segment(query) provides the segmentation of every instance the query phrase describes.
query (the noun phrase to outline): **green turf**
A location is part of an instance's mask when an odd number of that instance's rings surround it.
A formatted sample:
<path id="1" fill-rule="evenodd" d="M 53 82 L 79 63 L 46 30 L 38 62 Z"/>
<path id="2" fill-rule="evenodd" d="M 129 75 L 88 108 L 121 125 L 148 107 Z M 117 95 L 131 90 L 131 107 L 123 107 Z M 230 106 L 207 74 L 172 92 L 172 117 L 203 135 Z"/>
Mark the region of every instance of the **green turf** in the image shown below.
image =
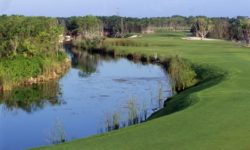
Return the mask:
<path id="1" fill-rule="evenodd" d="M 162 57 L 167 57 L 173 55 L 178 55 L 189 60 L 195 64 L 205 66 L 207 72 L 203 72 L 203 76 L 209 77 L 198 85 L 187 90 L 174 97 L 164 109 L 152 116 L 151 120 L 143 124 L 129 127 L 118 131 L 92 137 L 86 139 L 82 139 L 59 145 L 41 148 L 42 149 L 52 149 L 64 150 L 68 149 L 115 150 L 123 149 L 132 150 L 152 150 L 156 149 L 169 150 L 244 150 L 250 149 L 250 55 L 250 48 L 239 47 L 236 43 L 225 41 L 187 41 L 180 38 L 185 35 L 181 33 L 176 34 L 172 33 L 160 33 L 162 34 L 147 35 L 142 38 L 134 39 L 135 41 L 148 43 L 150 46 L 138 47 L 116 47 L 117 51 L 121 53 L 133 53 L 149 55 L 156 53 Z M 208 78 L 214 74 L 214 77 Z M 216 76 L 222 74 L 225 76 Z"/>

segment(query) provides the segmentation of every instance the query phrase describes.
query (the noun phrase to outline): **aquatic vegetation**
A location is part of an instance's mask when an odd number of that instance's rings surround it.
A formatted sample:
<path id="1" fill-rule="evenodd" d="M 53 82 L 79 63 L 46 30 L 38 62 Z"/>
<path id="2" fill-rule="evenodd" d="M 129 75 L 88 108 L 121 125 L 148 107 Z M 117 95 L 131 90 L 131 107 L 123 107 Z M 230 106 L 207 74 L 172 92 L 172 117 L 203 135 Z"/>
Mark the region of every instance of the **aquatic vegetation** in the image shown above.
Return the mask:
<path id="1" fill-rule="evenodd" d="M 163 86 L 161 82 L 159 85 L 158 98 L 159 109 L 161 109 L 163 106 L 164 99 L 163 92 Z"/>
<path id="2" fill-rule="evenodd" d="M 51 130 L 49 135 L 48 140 L 51 144 L 58 144 L 66 142 L 66 135 L 64 127 L 63 122 L 61 122 L 61 121 L 57 119 L 55 122 L 53 129 Z"/>
<path id="3" fill-rule="evenodd" d="M 196 77 L 197 75 L 196 73 L 189 62 L 185 60 L 180 58 L 179 56 L 174 56 L 176 57 L 171 57 L 168 61 L 168 65 L 167 69 L 169 74 L 171 78 L 173 88 L 173 92 L 174 91 L 178 92 L 183 90 L 194 85 L 198 82 Z"/>
<path id="4" fill-rule="evenodd" d="M 120 113 L 116 112 L 115 112 L 111 115 L 110 115 L 107 113 L 105 117 L 105 128 L 106 132 L 108 132 L 119 129 L 120 127 Z"/>
<path id="5" fill-rule="evenodd" d="M 141 116 L 142 117 L 141 121 L 145 121 L 148 117 L 148 107 L 145 102 L 144 102 L 142 106 L 142 108 L 141 113 L 142 111 Z"/>
<path id="6" fill-rule="evenodd" d="M 128 120 L 129 119 L 128 123 L 129 125 L 138 124 L 139 122 L 138 108 L 137 108 L 135 99 L 134 97 L 130 97 L 128 101 L 128 118 L 129 116 Z"/>
<path id="7" fill-rule="evenodd" d="M 116 112 L 112 115 L 113 121 L 113 130 L 116 130 L 120 128 L 120 114 Z"/>

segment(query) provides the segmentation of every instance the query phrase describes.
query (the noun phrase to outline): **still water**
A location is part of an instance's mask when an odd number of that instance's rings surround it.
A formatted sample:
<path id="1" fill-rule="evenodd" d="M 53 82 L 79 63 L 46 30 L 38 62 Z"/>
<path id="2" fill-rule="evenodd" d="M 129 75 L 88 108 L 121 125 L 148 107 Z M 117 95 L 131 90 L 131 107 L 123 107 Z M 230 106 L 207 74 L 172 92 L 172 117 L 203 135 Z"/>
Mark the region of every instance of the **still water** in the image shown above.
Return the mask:
<path id="1" fill-rule="evenodd" d="M 55 141 L 58 134 L 62 135 L 68 140 L 87 137 L 105 132 L 108 118 L 111 118 L 114 113 L 118 116 L 120 124 L 126 125 L 128 120 L 129 113 L 128 106 L 128 102 L 132 100 L 135 104 L 138 114 L 146 110 L 148 116 L 159 107 L 159 97 L 165 99 L 170 96 L 170 86 L 168 76 L 160 66 L 149 64 L 135 63 L 123 58 L 119 58 L 115 59 L 110 57 L 105 57 L 98 55 L 93 55 L 86 52 L 81 52 L 75 51 L 74 54 L 70 51 L 69 56 L 72 61 L 72 67 L 60 80 L 40 85 L 33 85 L 29 87 L 22 87 L 0 96 L 0 150 L 19 150 L 46 145 L 49 145 Z"/>

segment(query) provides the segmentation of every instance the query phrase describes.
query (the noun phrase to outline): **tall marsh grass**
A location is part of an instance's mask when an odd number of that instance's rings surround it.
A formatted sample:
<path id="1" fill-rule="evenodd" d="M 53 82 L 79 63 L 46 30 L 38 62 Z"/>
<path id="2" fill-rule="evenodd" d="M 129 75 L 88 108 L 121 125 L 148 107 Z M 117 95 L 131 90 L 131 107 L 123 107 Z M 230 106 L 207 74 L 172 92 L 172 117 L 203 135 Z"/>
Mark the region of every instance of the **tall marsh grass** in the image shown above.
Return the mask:
<path id="1" fill-rule="evenodd" d="M 197 75 L 192 66 L 191 63 L 186 60 L 181 58 L 178 56 L 174 56 L 164 61 L 163 64 L 167 70 L 171 78 L 171 83 L 173 90 L 174 91 L 179 92 L 194 85 L 198 82 L 197 77 Z"/>
<path id="2" fill-rule="evenodd" d="M 130 97 L 132 98 L 129 98 L 128 103 L 128 118 L 129 116 L 128 121 L 129 119 L 128 124 L 131 125 L 138 124 L 139 122 L 139 120 L 138 109 L 136 105 L 136 101 L 134 97 Z"/>
<path id="3" fill-rule="evenodd" d="M 163 87 L 162 83 L 159 84 L 158 97 L 158 104 L 160 106 L 158 106 L 160 110 L 163 106 L 164 98 Z"/>
<path id="4" fill-rule="evenodd" d="M 145 46 L 143 47 L 148 47 L 149 45 L 148 43 L 140 42 L 129 39 L 123 38 L 121 39 L 109 39 L 104 41 L 104 45 L 107 46 L 127 46 L 140 47 Z"/>
<path id="5" fill-rule="evenodd" d="M 64 127 L 63 122 L 59 120 L 56 120 L 56 121 L 52 130 L 50 131 L 48 139 L 48 142 L 52 144 L 58 144 L 66 142 L 66 133 Z"/>

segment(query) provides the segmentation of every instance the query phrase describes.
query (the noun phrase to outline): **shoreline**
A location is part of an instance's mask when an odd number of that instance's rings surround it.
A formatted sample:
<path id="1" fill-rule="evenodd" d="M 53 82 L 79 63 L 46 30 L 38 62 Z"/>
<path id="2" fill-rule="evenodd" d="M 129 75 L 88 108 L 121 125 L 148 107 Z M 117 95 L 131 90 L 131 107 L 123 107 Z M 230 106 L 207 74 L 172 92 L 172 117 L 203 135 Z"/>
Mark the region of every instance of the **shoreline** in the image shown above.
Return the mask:
<path id="1" fill-rule="evenodd" d="M 119 53 L 121 54 L 116 53 L 116 50 L 108 51 L 104 51 L 101 49 L 87 50 L 80 49 L 83 51 L 87 51 L 91 53 L 97 54 L 105 56 L 110 55 L 108 56 L 115 57 L 125 58 L 128 59 L 130 61 L 138 62 L 139 61 L 142 63 L 147 63 L 160 65 L 164 71 L 168 72 L 169 62 L 165 61 L 168 60 L 172 57 L 171 56 L 167 57 L 164 58 L 166 59 L 155 58 L 157 57 L 151 56 L 147 57 L 142 54 L 136 54 L 132 53 L 124 54 Z M 177 98 L 181 96 L 186 94 L 189 90 L 192 90 L 197 87 L 202 86 L 203 82 L 209 82 L 214 80 L 214 78 L 211 78 L 211 79 L 207 81 L 203 81 L 199 82 L 192 86 L 186 88 L 182 90 L 175 93 L 175 94 L 168 98 L 163 101 L 164 107 L 151 114 L 145 121 L 139 124 L 132 125 L 130 126 L 109 132 L 101 134 L 97 134 L 92 136 L 77 139 L 63 143 L 59 144 L 61 145 L 66 143 L 70 143 L 82 140 L 90 139 L 98 137 L 101 137 L 102 135 L 106 135 L 113 132 L 118 132 L 122 130 L 143 124 L 156 118 L 157 118 L 161 117 L 161 113 L 168 107 L 172 106 L 172 104 L 171 103 L 176 101 Z M 34 149 L 46 148 L 48 147 L 55 146 L 53 145 L 49 145 L 47 146 L 42 146 L 34 148 L 31 149 Z M 168 115 L 177 111 L 170 110 L 172 111 L 166 115 Z M 189 106 L 186 106 L 180 109 L 184 109 Z M 191 92 L 188 94 L 192 94 Z"/>
<path id="2" fill-rule="evenodd" d="M 100 135 L 97 135 L 86 138 L 81 138 L 68 142 L 65 144 L 46 146 L 35 148 L 33 149 L 53 149 L 72 148 L 81 147 L 87 144 L 87 149 L 100 148 L 109 149 L 104 146 L 111 146 L 110 142 L 112 142 L 114 138 L 118 138 L 116 133 L 120 133 L 118 137 L 123 138 L 129 137 L 128 142 L 131 139 L 137 142 L 143 141 L 147 141 L 149 139 L 141 139 L 133 138 L 133 136 L 137 137 L 138 135 L 142 136 L 146 135 L 149 137 L 157 138 L 159 136 L 163 136 L 168 138 L 172 138 L 174 133 L 179 132 L 174 128 L 179 125 L 187 123 L 187 119 L 194 119 L 193 122 L 197 121 L 193 118 L 201 117 L 208 112 L 211 113 L 218 114 L 217 109 L 210 109 L 215 107 L 210 107 L 207 109 L 203 107 L 202 111 L 206 111 L 203 113 L 196 113 L 197 107 L 193 106 L 196 105 L 204 106 L 204 102 L 206 104 L 211 101 L 220 103 L 214 98 L 219 97 L 225 97 L 225 95 L 220 92 L 213 93 L 212 97 L 208 97 L 205 95 L 201 95 L 201 93 L 205 93 L 204 90 L 217 91 L 213 88 L 218 88 L 217 84 L 218 85 L 222 85 L 221 82 L 226 80 L 230 71 L 217 66 L 218 62 L 221 62 L 220 59 L 216 59 L 216 64 L 212 63 L 202 63 L 204 62 L 211 61 L 211 58 L 203 57 L 197 60 L 192 61 L 198 74 L 199 79 L 201 79 L 197 84 L 177 94 L 166 102 L 166 107 L 157 112 L 151 116 L 148 121 L 152 123 L 145 123 L 144 125 L 134 126 L 129 127 L 124 129 L 113 132 Z M 179 42 L 178 48 L 159 47 L 159 54 L 167 54 L 160 58 L 160 60 L 164 60 L 164 58 L 172 56 L 171 53 L 174 50 L 178 52 L 177 54 L 181 54 L 185 56 L 184 58 L 188 60 L 196 58 L 196 56 L 190 55 L 186 49 L 196 53 L 200 52 L 200 47 L 203 46 L 203 42 L 191 42 L 187 44 L 178 38 L 178 40 L 176 39 L 174 40 Z M 127 47 L 120 48 L 118 47 L 115 51 L 116 55 L 125 56 L 125 57 L 130 54 L 133 56 L 140 56 L 140 57 L 132 57 L 138 59 L 142 56 L 148 56 L 146 57 L 154 56 L 154 52 L 149 48 L 145 47 L 145 50 L 141 49 L 137 49 L 133 47 L 127 50 L 124 49 Z M 214 46 L 213 43 L 208 42 L 208 46 L 208 50 L 212 50 L 216 52 L 221 49 L 221 45 L 229 44 L 227 42 L 220 41 L 217 45 L 215 45 L 214 49 L 210 49 L 209 46 Z M 184 130 L 182 134 L 187 134 L 189 138 L 192 133 L 190 130 L 193 126 L 199 127 L 200 124 L 196 122 L 195 124 L 187 124 L 187 126 Z M 114 142 L 114 144 L 121 146 L 124 144 L 122 139 Z M 216 132 L 218 126 L 213 123 L 212 127 Z M 164 147 L 171 143 L 165 140 L 163 140 L 167 143 L 163 143 Z M 172 42 L 172 39 L 166 39 L 166 42 Z M 176 114 L 175 117 L 166 117 L 169 115 L 173 115 Z M 145 132 L 145 128 L 149 129 L 151 132 Z M 156 143 L 152 142 L 149 146 L 153 146 Z M 187 111 L 192 113 L 187 117 Z M 207 127 L 200 129 L 206 131 L 207 131 Z M 129 131 L 132 135 L 124 134 Z M 140 146 L 136 148 L 144 148 L 146 147 Z M 228 100 L 222 98 L 218 100 Z M 203 122 L 208 120 L 201 120 L 203 121 L 201 125 L 203 125 Z M 152 37 L 156 39 L 161 37 Z M 233 44 L 230 47 L 235 48 Z M 236 48 L 234 51 L 238 50 L 240 48 Z M 164 130 L 168 128 L 173 130 Z M 209 52 L 210 56 L 214 56 Z M 193 46 L 193 43 L 198 44 Z M 150 134 L 153 132 L 156 134 Z M 133 147 L 133 144 L 129 145 Z M 214 118 L 215 120 L 218 118 Z M 183 52 L 184 54 L 180 53 Z"/>

